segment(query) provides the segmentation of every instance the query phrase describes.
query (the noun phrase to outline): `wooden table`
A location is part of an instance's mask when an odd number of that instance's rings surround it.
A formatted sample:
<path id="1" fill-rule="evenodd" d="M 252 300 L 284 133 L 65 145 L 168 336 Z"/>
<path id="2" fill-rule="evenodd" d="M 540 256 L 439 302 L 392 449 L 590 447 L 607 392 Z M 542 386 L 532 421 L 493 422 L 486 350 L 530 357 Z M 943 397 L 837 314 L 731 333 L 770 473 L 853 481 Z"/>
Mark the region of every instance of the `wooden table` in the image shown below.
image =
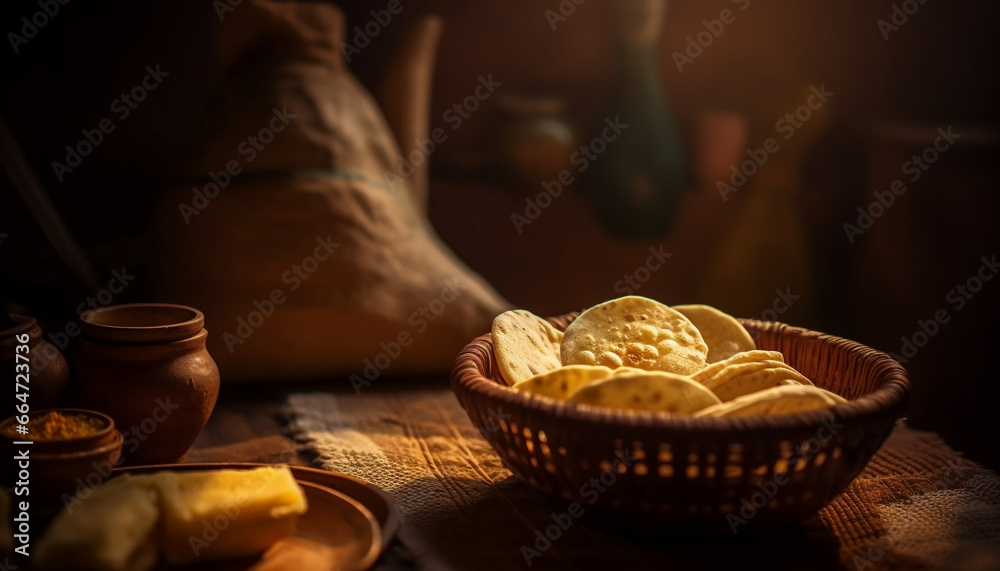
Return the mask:
<path id="1" fill-rule="evenodd" d="M 185 462 L 250 462 L 271 463 L 286 462 L 293 465 L 308 465 L 307 460 L 296 454 L 289 454 L 295 447 L 295 442 L 283 434 L 284 425 L 281 419 L 286 396 L 291 391 L 272 386 L 223 387 L 219 400 L 207 425 L 185 458 Z"/>
<path id="2" fill-rule="evenodd" d="M 250 462 L 312 465 L 308 452 L 299 453 L 295 442 L 286 436 L 288 396 L 295 393 L 332 393 L 352 400 L 355 396 L 348 382 L 326 381 L 311 383 L 279 383 L 257 386 L 225 386 L 210 421 L 186 458 L 186 462 Z M 841 570 L 855 567 L 857 560 L 840 556 L 830 534 L 812 535 L 818 529 L 825 529 L 831 514 L 821 515 L 809 525 L 792 528 L 788 531 L 753 537 L 725 538 L 717 542 L 688 543 L 682 539 L 671 539 L 665 547 L 660 541 L 642 542 L 634 538 L 606 534 L 600 530 L 581 529 L 578 536 L 565 538 L 560 546 L 570 551 L 584 547 L 604 549 L 612 559 L 623 556 L 616 549 L 642 550 L 654 559 L 671 556 L 674 568 L 706 569 L 706 561 L 722 564 L 751 561 L 796 568 L 795 562 L 809 561 L 816 568 Z M 381 379 L 367 390 L 381 393 L 390 401 L 402 400 L 389 415 L 399 419 L 407 415 L 406 403 L 416 397 L 414 390 L 440 393 L 448 387 L 446 374 L 433 377 L 395 380 Z M 374 568 L 378 570 L 416 569 L 419 561 L 412 554 L 420 551 L 410 543 L 417 537 L 443 533 L 439 528 L 425 529 L 414 520 L 405 546 L 398 536 Z M 889 475 L 876 466 L 875 472 L 859 478 L 844 493 L 854 502 L 883 483 Z M 896 441 L 896 446 L 888 455 L 898 457 L 903 440 L 926 439 L 925 449 L 934 451 L 947 450 L 947 446 L 933 435 L 904 429 L 909 435 Z M 481 540 L 484 554 L 496 540 L 465 528 L 451 531 L 470 547 Z M 420 548 L 430 546 L 432 557 L 447 551 L 455 538 L 443 536 L 439 541 L 422 544 Z M 519 484 L 512 478 L 489 484 L 494 493 L 510 495 Z M 881 559 L 875 568 L 884 568 L 890 556 L 903 555 L 904 548 L 900 547 L 882 557 L 874 558 L 859 550 L 863 563 Z M 495 496 L 488 500 L 479 499 L 475 506 L 486 506 L 503 511 Z M 540 567 L 557 568 L 559 561 L 554 549 Z M 983 468 L 961 461 L 961 472 L 986 473 Z M 492 569 L 521 568 L 494 560 L 483 564 Z M 585 569 L 599 561 L 575 562 L 576 568 Z M 482 482 L 463 481 L 463 489 L 470 490 Z M 520 522 L 529 528 L 545 518 Z M 969 560 L 951 562 L 964 569 Z M 450 568 L 446 559 L 431 562 Z M 992 551 L 981 557 L 1000 557 Z M 524 537 L 531 537 L 530 531 L 521 530 Z M 777 561 L 773 553 L 783 553 Z M 927 458 L 909 458 L 905 462 Z M 492 521 L 492 516 L 481 521 Z"/>
<path id="3" fill-rule="evenodd" d="M 246 462 L 275 463 L 286 462 L 292 465 L 310 466 L 309 459 L 299 454 L 288 454 L 296 448 L 295 442 L 285 434 L 285 404 L 288 395 L 294 393 L 324 392 L 354 394 L 349 380 L 244 385 L 223 385 L 217 404 L 205 428 L 190 450 L 184 462 Z M 401 389 L 442 389 L 450 386 L 447 373 L 437 375 L 394 379 L 383 379 L 366 390 L 391 392 Z"/>
<path id="4" fill-rule="evenodd" d="M 329 381 L 322 382 L 241 386 L 224 386 L 210 420 L 183 461 L 191 463 L 226 462 L 286 463 L 297 466 L 311 466 L 310 459 L 295 451 L 300 447 L 285 434 L 286 398 L 290 393 L 319 391 L 348 392 L 350 384 L 344 385 L 344 391 L 337 391 Z M 396 571 L 417 569 L 416 560 L 396 537 L 372 569 L 376 571 Z M 381 381 L 379 389 L 390 390 L 403 384 L 441 388 L 447 385 L 446 375 L 431 379 L 411 379 L 403 381 Z"/>

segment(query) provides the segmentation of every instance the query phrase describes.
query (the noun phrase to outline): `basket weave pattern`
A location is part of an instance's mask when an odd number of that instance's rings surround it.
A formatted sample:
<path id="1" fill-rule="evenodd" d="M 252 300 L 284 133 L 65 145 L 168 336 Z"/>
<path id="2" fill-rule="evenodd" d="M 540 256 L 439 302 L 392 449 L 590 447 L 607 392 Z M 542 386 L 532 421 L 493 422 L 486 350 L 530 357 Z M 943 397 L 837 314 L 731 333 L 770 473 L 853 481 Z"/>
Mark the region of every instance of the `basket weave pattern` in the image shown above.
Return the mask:
<path id="1" fill-rule="evenodd" d="M 798 521 L 819 510 L 861 472 L 903 413 L 909 394 L 909 378 L 904 368 L 883 353 L 845 339 L 772 322 L 741 320 L 760 349 L 781 351 L 787 362 L 817 384 L 852 401 L 830 409 L 770 417 L 715 418 L 684 418 L 646 412 L 621 411 L 573 405 L 511 390 L 504 382 L 496 365 L 491 336 L 487 334 L 472 341 L 458 356 L 452 372 L 452 388 L 463 407 L 511 472 L 533 487 L 567 501 L 576 501 L 620 518 L 683 528 L 690 531 L 729 532 L 734 529 L 726 514 L 752 514 L 753 529 Z M 562 331 L 577 314 L 549 319 Z"/>

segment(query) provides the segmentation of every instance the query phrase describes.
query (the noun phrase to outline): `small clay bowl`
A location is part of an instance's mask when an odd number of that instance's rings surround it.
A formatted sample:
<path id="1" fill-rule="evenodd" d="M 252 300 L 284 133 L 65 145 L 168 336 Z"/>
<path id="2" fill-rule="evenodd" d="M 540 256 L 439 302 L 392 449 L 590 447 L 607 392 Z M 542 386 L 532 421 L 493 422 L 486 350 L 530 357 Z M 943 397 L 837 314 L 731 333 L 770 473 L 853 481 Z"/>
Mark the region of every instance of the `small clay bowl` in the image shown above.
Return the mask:
<path id="1" fill-rule="evenodd" d="M 32 455 L 32 485 L 39 490 L 43 502 L 64 502 L 64 495 L 71 496 L 81 489 L 95 487 L 108 478 L 121 459 L 124 439 L 121 433 L 115 429 L 111 441 L 96 447 L 75 452 Z"/>
<path id="2" fill-rule="evenodd" d="M 51 409 L 29 413 L 29 420 L 52 411 L 68 414 L 79 414 L 103 420 L 104 426 L 97 433 L 83 437 L 48 441 L 32 440 L 30 434 L 13 438 L 4 434 L 6 427 L 17 423 L 15 416 L 0 422 L 0 429 L 7 452 L 8 469 L 4 470 L 5 485 L 11 485 L 19 480 L 24 481 L 22 470 L 27 472 L 30 489 L 41 504 L 56 504 L 64 501 L 66 495 L 71 496 L 80 489 L 98 485 L 111 474 L 121 458 L 124 440 L 123 435 L 115 429 L 113 419 L 96 411 L 81 409 Z M 19 457 L 27 452 L 27 468 L 22 467 Z M 32 441 L 32 445 L 18 445 L 14 443 L 25 440 Z"/>
<path id="3" fill-rule="evenodd" d="M 109 416 L 100 412 L 86 409 L 66 408 L 57 408 L 32 411 L 28 414 L 28 422 L 51 412 L 56 412 L 66 415 L 79 415 L 99 420 L 103 425 L 101 429 L 93 434 L 74 438 L 53 440 L 38 440 L 31 434 L 10 436 L 7 428 L 17 424 L 16 419 L 18 415 L 10 417 L 0 423 L 0 434 L 9 446 L 16 441 L 32 441 L 31 449 L 36 452 L 43 453 L 69 453 L 92 449 L 111 442 L 114 438 L 115 429 L 114 420 Z"/>

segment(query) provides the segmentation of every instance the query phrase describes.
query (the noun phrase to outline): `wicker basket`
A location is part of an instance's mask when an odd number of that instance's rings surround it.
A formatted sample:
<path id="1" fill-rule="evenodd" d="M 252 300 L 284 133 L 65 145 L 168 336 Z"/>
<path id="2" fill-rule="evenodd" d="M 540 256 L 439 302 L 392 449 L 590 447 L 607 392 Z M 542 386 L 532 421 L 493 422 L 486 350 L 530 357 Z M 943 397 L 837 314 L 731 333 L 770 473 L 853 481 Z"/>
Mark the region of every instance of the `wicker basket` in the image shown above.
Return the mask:
<path id="1" fill-rule="evenodd" d="M 861 472 L 903 413 L 911 388 L 906 370 L 884 353 L 851 341 L 778 323 L 741 320 L 761 349 L 782 351 L 787 362 L 819 385 L 852 401 L 829 409 L 771 417 L 716 418 L 692 419 L 645 412 L 617 411 L 571 405 L 508 389 L 496 366 L 491 334 L 474 339 L 458 356 L 451 375 L 452 388 L 471 419 L 513 473 L 533 487 L 562 500 L 563 508 L 577 501 L 586 514 L 600 514 L 617 522 L 639 523 L 646 528 L 704 533 L 733 533 L 747 529 L 760 529 L 802 520 L 825 505 Z M 576 313 L 549 320 L 563 331 Z"/>

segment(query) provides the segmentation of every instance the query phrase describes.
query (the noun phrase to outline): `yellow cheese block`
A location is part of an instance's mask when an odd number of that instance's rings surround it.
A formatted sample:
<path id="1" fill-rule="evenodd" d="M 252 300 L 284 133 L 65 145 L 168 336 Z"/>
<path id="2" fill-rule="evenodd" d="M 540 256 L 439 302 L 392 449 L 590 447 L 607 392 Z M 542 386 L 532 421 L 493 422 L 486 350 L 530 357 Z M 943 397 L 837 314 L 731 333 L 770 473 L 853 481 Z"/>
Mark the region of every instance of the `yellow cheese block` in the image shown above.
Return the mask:
<path id="1" fill-rule="evenodd" d="M 160 537 L 160 549 L 166 559 L 173 564 L 224 559 L 253 555 L 264 551 L 278 540 L 293 534 L 299 515 L 306 512 L 307 505 L 305 497 L 288 467 L 268 467 L 251 470 L 233 470 L 156 473 L 162 508 L 162 533 Z"/>
<path id="2" fill-rule="evenodd" d="M 40 570 L 59 569 L 114 571 L 144 571 L 153 567 L 157 559 L 157 551 L 152 535 L 159 520 L 160 511 L 157 492 L 145 486 L 137 485 L 126 475 L 115 479 L 68 506 L 48 527 L 38 543 L 37 550 L 32 559 Z"/>
<path id="3" fill-rule="evenodd" d="M 261 553 L 277 541 L 294 533 L 299 515 L 306 512 L 307 504 L 304 494 L 287 466 L 251 469 L 178 472 L 165 471 L 147 475 L 116 477 L 65 509 L 48 528 L 39 542 L 37 560 L 39 569 L 61 569 L 113 571 L 147 571 L 156 563 L 158 551 L 168 561 L 176 564 L 243 557 Z"/>

